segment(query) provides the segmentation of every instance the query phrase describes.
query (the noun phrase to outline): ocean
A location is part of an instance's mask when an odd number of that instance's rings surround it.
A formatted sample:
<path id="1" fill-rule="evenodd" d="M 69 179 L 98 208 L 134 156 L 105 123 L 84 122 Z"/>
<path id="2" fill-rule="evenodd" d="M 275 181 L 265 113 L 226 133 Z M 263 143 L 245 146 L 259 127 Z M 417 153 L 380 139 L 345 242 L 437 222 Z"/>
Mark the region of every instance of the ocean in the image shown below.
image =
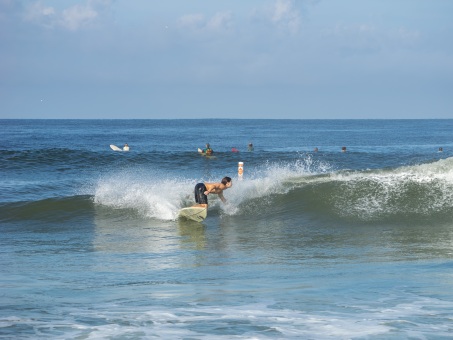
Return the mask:
<path id="1" fill-rule="evenodd" d="M 211 119 L 205 120 L 0 120 L 2 143 L 0 150 L 0 339 L 452 339 L 453 329 L 453 120 L 258 120 Z M 209 196 L 208 218 L 202 223 L 177 218 L 179 209 L 194 204 L 193 189 L 198 182 L 218 182 L 226 175 L 233 179 L 233 187 L 225 191 L 226 205 L 214 195 Z M 204 157 L 196 152 L 210 142 L 215 157 Z M 122 146 L 128 142 L 130 152 L 114 152 L 108 145 Z M 244 162 L 243 178 L 238 177 L 238 162 Z M 248 151 L 248 143 L 253 143 L 254 151 Z"/>

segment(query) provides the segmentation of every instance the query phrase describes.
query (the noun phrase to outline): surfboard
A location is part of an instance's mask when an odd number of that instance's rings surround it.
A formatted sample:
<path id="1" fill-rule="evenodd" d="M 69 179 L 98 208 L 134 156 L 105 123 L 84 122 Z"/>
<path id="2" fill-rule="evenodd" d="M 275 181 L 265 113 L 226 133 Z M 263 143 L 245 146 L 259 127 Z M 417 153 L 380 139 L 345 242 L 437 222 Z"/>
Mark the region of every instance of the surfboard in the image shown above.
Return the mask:
<path id="1" fill-rule="evenodd" d="M 203 152 L 203 150 L 199 148 L 198 147 L 198 152 L 201 153 Z"/>
<path id="2" fill-rule="evenodd" d="M 183 217 L 197 222 L 202 222 L 207 216 L 207 208 L 201 207 L 188 207 L 181 209 L 179 213 L 179 217 Z"/>
<path id="3" fill-rule="evenodd" d="M 110 148 L 115 151 L 124 151 L 122 149 L 114 145 L 110 145 Z"/>

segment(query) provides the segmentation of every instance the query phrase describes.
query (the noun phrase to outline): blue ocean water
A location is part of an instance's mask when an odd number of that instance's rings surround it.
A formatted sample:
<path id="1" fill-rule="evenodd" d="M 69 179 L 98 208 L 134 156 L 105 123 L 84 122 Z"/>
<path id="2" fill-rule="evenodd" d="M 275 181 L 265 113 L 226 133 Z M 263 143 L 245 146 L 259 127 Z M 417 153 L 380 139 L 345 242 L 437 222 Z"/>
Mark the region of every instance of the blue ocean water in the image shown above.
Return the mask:
<path id="1" fill-rule="evenodd" d="M 233 339 L 451 339 L 453 321 L 453 120 L 211 120 L 0 120 L 0 129 L 3 141 L 0 151 L 0 339 Z M 233 177 L 233 187 L 225 191 L 226 205 L 211 195 L 208 217 L 202 224 L 178 218 L 178 210 L 193 203 L 193 186 L 200 181 L 218 181 L 225 176 Z M 210 142 L 215 157 L 206 158 L 196 152 Z M 109 145 L 122 147 L 127 142 L 130 152 L 114 152 Z M 244 162 L 244 175 L 241 180 L 237 174 L 239 161 Z M 252 153 L 246 148 L 249 142 L 255 144 Z"/>

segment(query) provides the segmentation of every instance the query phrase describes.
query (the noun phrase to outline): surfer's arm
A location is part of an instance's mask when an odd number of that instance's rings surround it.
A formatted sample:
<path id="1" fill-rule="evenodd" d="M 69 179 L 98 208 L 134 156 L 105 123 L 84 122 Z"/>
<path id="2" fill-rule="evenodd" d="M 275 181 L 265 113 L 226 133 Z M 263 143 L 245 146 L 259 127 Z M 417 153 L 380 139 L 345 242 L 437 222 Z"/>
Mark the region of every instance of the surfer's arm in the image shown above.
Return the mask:
<path id="1" fill-rule="evenodd" d="M 223 195 L 223 192 L 220 192 L 218 195 L 220 199 L 221 199 L 223 203 L 226 203 L 227 202 Z"/>

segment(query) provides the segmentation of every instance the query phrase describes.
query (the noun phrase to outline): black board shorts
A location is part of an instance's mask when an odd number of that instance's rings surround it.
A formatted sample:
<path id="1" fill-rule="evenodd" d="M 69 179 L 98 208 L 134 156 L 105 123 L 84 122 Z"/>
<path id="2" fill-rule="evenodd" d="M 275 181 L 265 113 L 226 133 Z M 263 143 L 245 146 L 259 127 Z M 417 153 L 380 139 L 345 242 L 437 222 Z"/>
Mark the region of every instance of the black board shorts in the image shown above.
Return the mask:
<path id="1" fill-rule="evenodd" d="M 195 187 L 194 194 L 195 192 L 195 199 L 196 203 L 201 204 L 208 204 L 208 200 L 207 195 L 204 194 L 204 193 L 207 189 L 204 183 L 198 183 Z"/>

